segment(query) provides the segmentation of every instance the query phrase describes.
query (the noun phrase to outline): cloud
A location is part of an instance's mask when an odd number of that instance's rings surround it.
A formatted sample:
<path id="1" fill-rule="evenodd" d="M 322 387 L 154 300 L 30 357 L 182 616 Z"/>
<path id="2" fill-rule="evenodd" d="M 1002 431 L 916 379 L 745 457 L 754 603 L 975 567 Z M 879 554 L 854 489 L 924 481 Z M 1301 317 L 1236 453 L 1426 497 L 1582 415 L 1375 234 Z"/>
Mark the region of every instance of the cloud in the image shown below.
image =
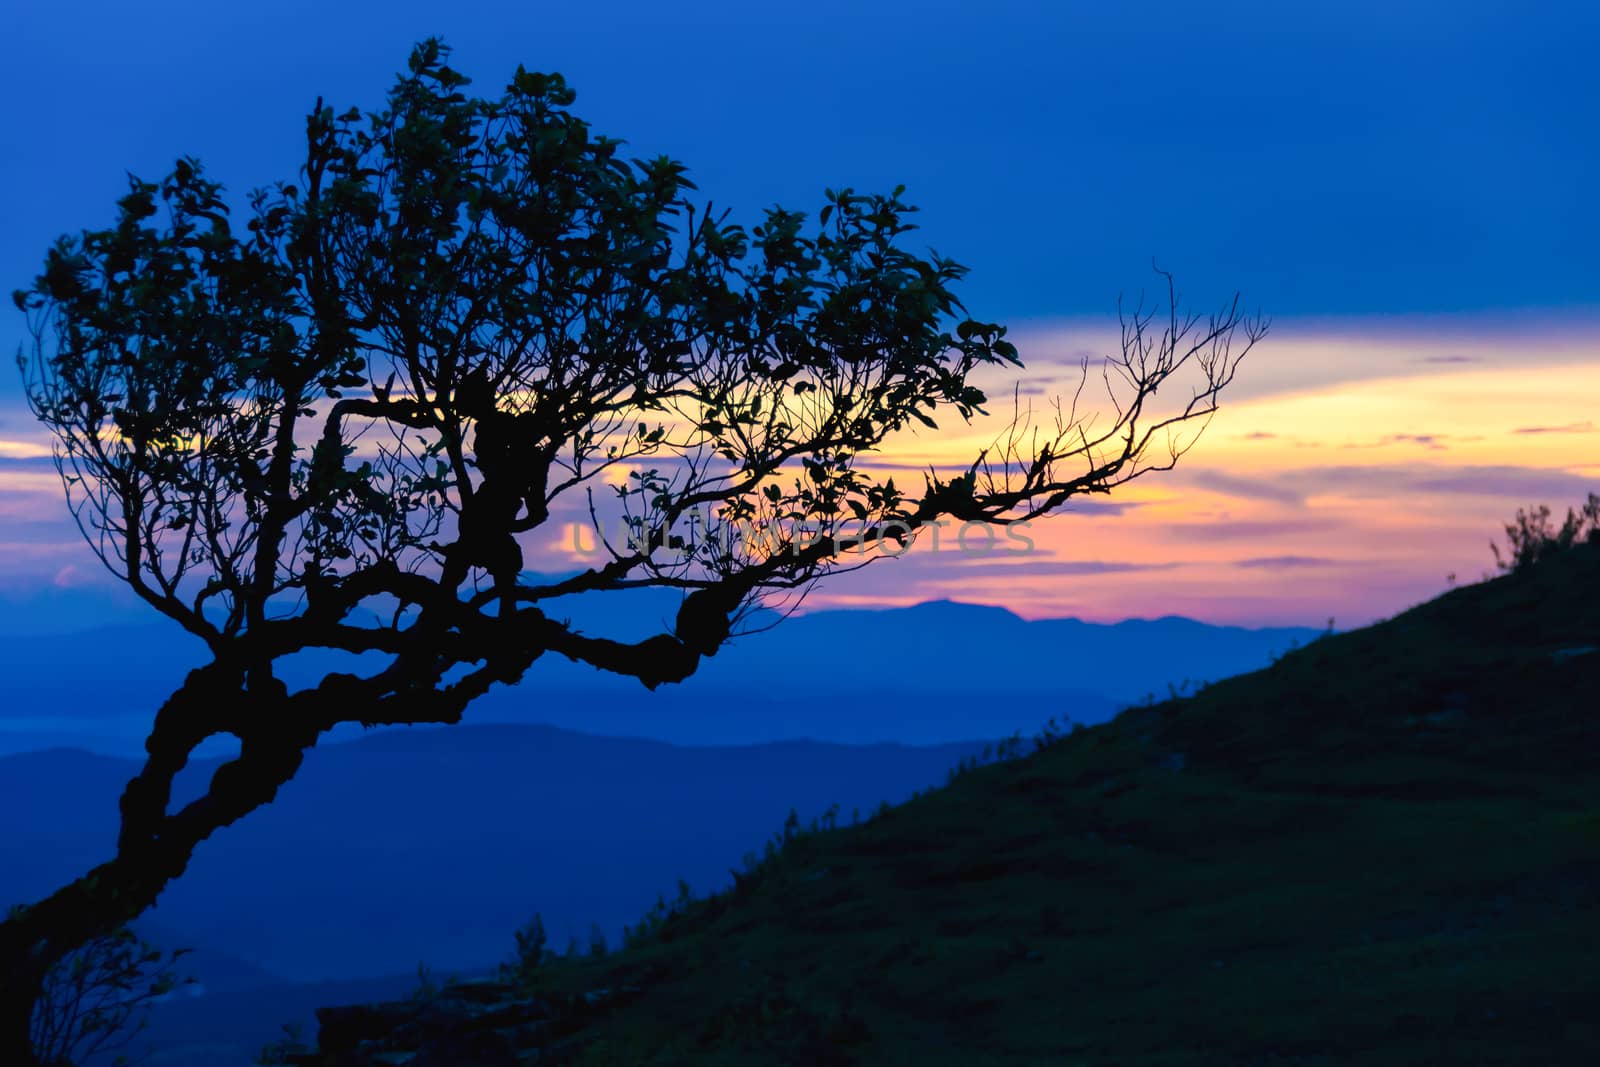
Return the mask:
<path id="1" fill-rule="evenodd" d="M 1073 515 L 1103 517 L 1115 517 L 1142 506 L 1146 502 L 1125 500 L 1119 501 L 1100 499 L 1076 499 L 1068 501 L 1056 515 L 1065 516 Z"/>
<path id="2" fill-rule="evenodd" d="M 1278 520 L 1230 520 L 1205 523 L 1182 523 L 1169 525 L 1165 528 L 1173 540 L 1214 541 L 1249 540 L 1328 531 L 1346 525 L 1344 520 L 1332 515 Z"/>
<path id="3" fill-rule="evenodd" d="M 1595 432 L 1595 425 L 1590 421 L 1585 421 L 1557 426 L 1541 426 L 1525 427 L 1514 429 L 1512 433 L 1525 435 L 1536 434 L 1582 434 Z"/>
<path id="4" fill-rule="evenodd" d="M 1046 330 L 1037 329 L 1025 333 L 1019 340 L 1025 364 L 1030 367 L 1051 365 L 1078 368 L 1087 363 L 1092 369 L 1106 358 L 1110 350 L 1110 343 L 1116 335 L 1101 328 L 1095 332 L 1103 333 L 1107 348 L 1098 351 L 1072 342 L 1080 335 L 1082 327 L 1076 330 L 1070 327 L 1064 336 L 1053 336 Z"/>
<path id="5" fill-rule="evenodd" d="M 1448 440 L 1466 440 L 1470 438 L 1457 438 L 1452 435 L 1439 433 L 1396 433 L 1384 436 L 1376 441 L 1368 442 L 1354 442 L 1345 444 L 1341 447 L 1349 449 L 1368 448 L 1380 448 L 1395 445 L 1415 445 L 1436 451 L 1446 450 L 1448 446 L 1443 443 Z"/>
<path id="6" fill-rule="evenodd" d="M 55 459 L 48 450 L 40 451 L 10 451 L 0 448 L 0 470 L 55 470 Z M 7 442 L 0 442 L 1 447 Z"/>
<path id="7" fill-rule="evenodd" d="M 1600 339 L 1600 318 L 1593 309 L 1577 309 L 1557 315 L 1490 311 L 1446 315 L 1277 318 L 1265 342 L 1249 356 L 1238 377 L 1224 393 L 1227 403 L 1317 392 L 1357 382 L 1484 374 L 1496 369 L 1592 366 Z M 1095 377 L 1103 354 L 1117 352 L 1117 332 L 1097 318 L 1039 323 L 1013 332 L 1029 367 L 1073 366 L 1088 358 Z"/>
<path id="8" fill-rule="evenodd" d="M 1233 566 L 1254 569 L 1288 569 L 1339 565 L 1341 561 L 1329 558 L 1292 555 L 1248 558 L 1234 561 Z"/>
<path id="9" fill-rule="evenodd" d="M 945 569 L 939 574 L 926 576 L 935 580 L 962 580 L 973 577 L 1043 578 L 1111 574 L 1168 570 L 1186 565 L 1177 561 L 1150 563 L 1114 561 L 1023 560 L 1015 563 L 1000 562 L 992 557 L 969 556 Z M 941 552 L 936 559 L 955 558 Z M 979 562 L 964 562 L 974 559 Z"/>
<path id="10" fill-rule="evenodd" d="M 1595 481 L 1566 471 L 1508 467 L 1467 467 L 1446 475 L 1416 479 L 1410 487 L 1416 491 L 1490 496 L 1517 496 L 1554 500 L 1579 499 L 1596 488 Z"/>
<path id="11" fill-rule="evenodd" d="M 1274 433 L 1259 431 L 1255 431 L 1240 436 L 1245 440 L 1270 440 L 1277 439 L 1278 435 Z"/>
<path id="12" fill-rule="evenodd" d="M 925 474 L 931 471 L 943 473 L 964 474 L 971 466 L 970 462 L 950 463 L 920 463 L 906 462 L 881 458 L 877 455 L 859 457 L 854 464 L 855 469 L 865 471 L 911 471 Z"/>
<path id="13" fill-rule="evenodd" d="M 0 438 L 0 460 L 9 461 L 51 460 L 52 450 L 48 444 L 36 441 Z"/>
<path id="14" fill-rule="evenodd" d="M 69 563 L 60 568 L 55 574 L 51 584 L 58 588 L 75 588 L 93 584 L 88 576 L 74 563 Z"/>
<path id="15" fill-rule="evenodd" d="M 0 508 L 0 519 L 4 519 L 4 543 L 12 548 L 18 545 L 43 546 L 76 546 L 82 544 L 83 536 L 68 517 L 55 515 L 33 516 L 12 508 Z"/>
<path id="16" fill-rule="evenodd" d="M 1416 444 L 1434 450 L 1443 450 L 1447 447 L 1442 443 L 1451 435 L 1437 434 L 1402 434 L 1393 434 L 1384 439 L 1384 443 L 1403 444 Z"/>
<path id="17" fill-rule="evenodd" d="M 1296 468 L 1280 475 L 1308 496 L 1328 493 L 1380 499 L 1403 500 L 1412 494 L 1427 493 L 1553 499 L 1579 499 L 1594 488 L 1595 480 L 1567 470 L 1498 465 L 1448 467 L 1419 464 L 1359 465 Z"/>
<path id="18" fill-rule="evenodd" d="M 1213 471 L 1194 471 L 1186 474 L 1185 479 L 1188 483 L 1202 489 L 1238 498 L 1265 501 L 1299 507 L 1305 502 L 1302 494 L 1290 488 L 1258 480 L 1240 477 Z"/>
<path id="19" fill-rule="evenodd" d="M 1131 510 L 1143 506 L 1146 501 L 1112 500 L 1099 495 L 1086 495 L 1069 499 L 1058 511 L 1052 512 L 1052 516 L 1099 516 L 1112 517 L 1122 515 Z M 922 474 L 929 473 L 930 465 L 874 460 L 870 462 L 863 461 L 857 464 L 858 469 L 893 473 L 904 471 Z M 966 473 L 970 464 L 933 464 L 930 468 L 942 475 Z"/>

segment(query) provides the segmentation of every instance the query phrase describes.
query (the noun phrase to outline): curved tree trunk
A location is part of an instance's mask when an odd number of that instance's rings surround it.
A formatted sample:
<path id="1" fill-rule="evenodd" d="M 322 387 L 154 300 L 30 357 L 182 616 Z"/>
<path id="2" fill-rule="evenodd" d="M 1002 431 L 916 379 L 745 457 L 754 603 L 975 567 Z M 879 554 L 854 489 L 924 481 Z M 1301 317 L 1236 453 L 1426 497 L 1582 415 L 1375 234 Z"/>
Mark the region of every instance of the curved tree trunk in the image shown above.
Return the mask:
<path id="1" fill-rule="evenodd" d="M 167 885 L 185 871 L 196 845 L 216 831 L 269 802 L 300 767 L 305 749 L 312 746 L 321 730 L 309 727 L 281 686 L 263 696 L 241 694 L 236 679 L 213 666 L 194 671 L 160 709 L 147 743 L 148 758 L 140 773 L 127 784 L 121 799 L 121 825 L 116 856 L 34 904 L 20 908 L 0 924 L 0 1064 L 31 1067 L 40 1061 L 30 1045 L 30 1022 L 48 973 L 75 950 L 132 922 L 153 905 Z M 240 754 L 217 769 L 204 796 L 169 814 L 172 782 L 201 740 L 223 730 L 243 736 Z M 252 728 L 239 721 L 219 721 L 218 708 L 239 708 L 258 725 Z"/>
<path id="2" fill-rule="evenodd" d="M 30 1021 L 48 972 L 75 950 L 130 923 L 155 904 L 165 887 L 184 872 L 196 847 L 211 834 L 267 804 L 294 775 L 322 732 L 341 720 L 378 724 L 459 722 L 464 706 L 502 675 L 500 667 L 486 667 L 451 685 L 435 689 L 436 675 L 364 678 L 333 674 L 312 689 L 291 694 L 274 678 L 248 687 L 240 670 L 215 664 L 195 670 L 159 710 L 146 745 L 149 756 L 139 774 L 129 782 L 121 797 L 121 828 L 115 857 L 0 923 L 0 1066 L 33 1067 L 40 1061 L 30 1046 Z M 240 737 L 240 755 L 218 766 L 204 795 L 170 812 L 172 783 L 198 744 L 221 732 Z M 523 670 L 538 653 L 521 651 L 515 657 Z"/>
<path id="3" fill-rule="evenodd" d="M 18 920 L 7 920 L 0 924 L 0 1063 L 31 1067 L 38 1065 L 31 1042 L 31 1023 L 33 1010 L 42 990 L 42 982 L 47 969 L 38 967 L 24 948 Z"/>
<path id="4" fill-rule="evenodd" d="M 0 974 L 5 978 L 0 990 L 0 1063 L 28 1065 L 39 1063 L 30 1035 L 33 1014 L 50 971 L 78 948 L 127 924 L 153 904 L 164 879 L 157 884 L 146 879 L 143 886 L 129 880 L 129 866 L 117 859 L 96 868 L 37 903 L 16 911 L 0 924 Z"/>
<path id="5" fill-rule="evenodd" d="M 40 901 L 18 911 L 0 923 L 0 973 L 5 979 L 0 988 L 0 1063 L 31 1066 L 38 1063 L 37 1052 L 31 1047 L 30 1026 L 45 980 L 52 969 L 79 948 L 128 924 L 154 904 L 164 886 L 187 865 L 187 853 L 164 868 L 158 864 L 142 870 L 142 864 L 121 856 L 98 867 Z"/>

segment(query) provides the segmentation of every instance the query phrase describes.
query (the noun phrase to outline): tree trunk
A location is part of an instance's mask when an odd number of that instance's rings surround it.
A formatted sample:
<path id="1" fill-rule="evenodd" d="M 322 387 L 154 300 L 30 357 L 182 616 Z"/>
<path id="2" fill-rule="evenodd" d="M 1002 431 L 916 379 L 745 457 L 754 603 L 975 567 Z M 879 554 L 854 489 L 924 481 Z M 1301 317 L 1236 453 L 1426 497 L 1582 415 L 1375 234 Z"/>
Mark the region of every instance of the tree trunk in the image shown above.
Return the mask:
<path id="1" fill-rule="evenodd" d="M 197 841 L 188 839 L 176 847 L 148 846 L 120 855 L 0 922 L 0 999 L 0 1064 L 31 1067 L 39 1062 L 37 1052 L 30 1047 L 30 1023 L 45 980 L 51 970 L 78 949 L 127 925 L 153 906 L 167 884 L 182 873 Z"/>
<path id="2" fill-rule="evenodd" d="M 130 782 L 122 797 L 122 828 L 117 856 L 0 923 L 0 1065 L 30 1067 L 39 1063 L 37 1052 L 30 1047 L 30 1022 L 47 974 L 75 950 L 132 922 L 155 904 L 164 887 L 184 872 L 196 846 L 217 829 L 270 802 L 279 787 L 293 775 L 316 733 L 290 732 L 290 740 L 246 741 L 239 757 L 220 766 L 206 794 L 174 814 L 166 812 L 172 779 L 184 765 L 197 739 L 181 730 L 176 743 L 163 746 L 163 722 L 160 716 L 149 743 L 151 756 L 142 773 Z M 175 697 L 163 710 L 168 716 L 182 705 Z"/>
<path id="3" fill-rule="evenodd" d="M 294 775 L 322 732 L 342 720 L 375 723 L 458 722 L 465 705 L 502 675 L 488 666 L 443 689 L 436 689 L 438 671 L 396 693 L 394 679 L 330 675 L 314 689 L 291 696 L 277 679 L 247 692 L 237 671 L 215 665 L 195 670 L 159 711 L 146 745 L 149 756 L 139 775 L 129 782 L 121 798 L 121 828 L 116 856 L 31 906 L 19 910 L 0 923 L 0 1064 L 4 1067 L 40 1067 L 37 1053 L 29 1046 L 32 1014 L 50 970 L 79 948 L 130 923 L 155 904 L 166 885 L 183 874 L 198 843 L 272 800 Z M 198 743 L 219 732 L 234 733 L 242 741 L 239 755 L 216 769 L 204 795 L 170 812 L 171 785 Z M 539 653 L 518 649 L 518 675 Z"/>
<path id="4" fill-rule="evenodd" d="M 38 997 L 38 983 L 34 983 L 31 989 L 24 986 L 13 989 L 13 982 L 20 980 L 7 971 L 4 995 L 0 1000 L 0 1062 L 19 1067 L 38 1067 L 40 1061 L 35 1057 L 31 1042 L 30 1029 L 32 1007 Z"/>
<path id="5" fill-rule="evenodd" d="M 31 1043 L 31 1024 L 33 1011 L 42 989 L 44 975 L 49 970 L 34 957 L 34 945 L 24 913 L 0 922 L 0 1063 L 22 1067 L 34 1067 L 39 1064 Z"/>

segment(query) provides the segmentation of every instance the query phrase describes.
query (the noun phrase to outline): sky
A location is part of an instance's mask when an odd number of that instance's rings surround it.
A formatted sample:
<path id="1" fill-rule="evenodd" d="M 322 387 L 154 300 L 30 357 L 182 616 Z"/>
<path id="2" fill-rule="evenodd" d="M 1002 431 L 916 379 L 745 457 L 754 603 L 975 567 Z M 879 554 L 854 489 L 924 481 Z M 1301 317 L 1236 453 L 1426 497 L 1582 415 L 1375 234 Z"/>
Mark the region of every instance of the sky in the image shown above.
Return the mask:
<path id="1" fill-rule="evenodd" d="M 815 209 L 826 187 L 907 188 L 929 245 L 972 268 L 961 292 L 975 316 L 1009 324 L 1028 369 L 995 388 L 1042 399 L 1072 383 L 1079 359 L 1113 350 L 1117 300 L 1153 283 L 1151 260 L 1175 274 L 1186 300 L 1202 310 L 1239 294 L 1274 320 L 1271 335 L 1246 358 L 1218 416 L 1180 467 L 1036 524 L 1027 556 L 916 550 L 822 587 L 808 607 L 906 604 L 942 597 L 1004 605 L 1028 617 L 1072 615 L 1097 620 L 1181 614 L 1219 623 L 1356 625 L 1392 614 L 1492 568 L 1488 542 L 1517 508 L 1545 501 L 1559 510 L 1600 489 L 1600 219 L 1597 210 L 1600 7 L 1575 3 L 1079 3 L 1075 2 L 543 3 L 66 3 L 10 5 L 0 149 L 0 282 L 25 285 L 56 234 L 106 222 L 128 171 L 152 178 L 190 154 L 236 191 L 293 175 L 306 111 L 319 95 L 338 105 L 376 105 L 414 40 L 439 33 L 455 48 L 454 64 L 493 92 L 518 65 L 563 72 L 579 93 L 576 111 L 644 156 L 665 152 L 686 162 L 702 193 L 747 219 L 769 204 Z M 14 374 L 0 374 L 0 606 L 121 603 L 72 527 Z M 889 463 L 957 462 L 988 439 L 982 424 L 900 442 Z M 535 562 L 546 568 L 583 564 L 564 528 L 553 527 Z M 9 307 L 0 316 L 0 346 L 15 351 L 24 323 Z"/>

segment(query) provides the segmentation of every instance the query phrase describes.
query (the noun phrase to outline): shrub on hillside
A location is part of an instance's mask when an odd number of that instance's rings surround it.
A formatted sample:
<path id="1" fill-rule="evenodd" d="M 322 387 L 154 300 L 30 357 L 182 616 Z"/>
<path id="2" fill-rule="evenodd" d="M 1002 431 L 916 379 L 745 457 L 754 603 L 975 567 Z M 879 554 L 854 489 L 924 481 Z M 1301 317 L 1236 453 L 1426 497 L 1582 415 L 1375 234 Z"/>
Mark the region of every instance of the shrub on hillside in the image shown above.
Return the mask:
<path id="1" fill-rule="evenodd" d="M 548 945 L 548 937 L 541 914 L 536 913 L 526 925 L 515 932 L 515 952 L 513 958 L 501 966 L 502 977 L 526 980 L 532 978 L 553 954 Z"/>
<path id="2" fill-rule="evenodd" d="M 1569 508 L 1565 520 L 1559 528 L 1552 527 L 1550 508 L 1544 504 L 1527 511 L 1518 509 L 1514 521 L 1505 526 L 1508 545 L 1504 556 L 1499 544 L 1490 542 L 1499 570 L 1509 572 L 1520 571 L 1551 555 L 1564 551 L 1579 543 L 1600 543 L 1600 495 L 1590 493 L 1582 506 L 1577 509 Z"/>

